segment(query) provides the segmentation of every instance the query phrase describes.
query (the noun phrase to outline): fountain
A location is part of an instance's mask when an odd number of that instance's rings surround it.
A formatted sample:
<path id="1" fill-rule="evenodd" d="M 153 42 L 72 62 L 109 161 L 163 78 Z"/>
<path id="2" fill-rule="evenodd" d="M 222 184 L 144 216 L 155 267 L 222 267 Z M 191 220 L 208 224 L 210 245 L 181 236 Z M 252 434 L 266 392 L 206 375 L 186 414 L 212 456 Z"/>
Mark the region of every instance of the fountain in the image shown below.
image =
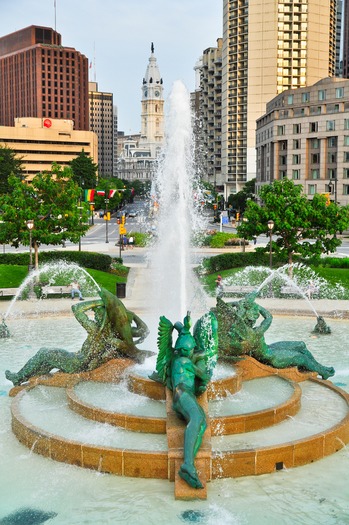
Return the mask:
<path id="1" fill-rule="evenodd" d="M 344 386 L 344 391 L 332 382 L 317 379 L 314 373 L 300 372 L 293 368 L 277 371 L 249 358 L 232 365 L 216 365 L 206 395 L 200 401 L 211 418 L 195 463 L 205 489 L 187 489 L 185 481 L 177 479 L 183 451 L 177 446 L 183 438 L 184 425 L 174 413 L 164 385 L 146 377 L 157 366 L 150 357 L 144 364 L 131 366 L 125 376 L 115 359 L 95 369 L 76 374 L 55 374 L 31 379 L 28 386 L 14 388 L 11 406 L 13 431 L 22 445 L 10 433 L 10 402 L 6 395 L 10 387 L 2 373 L 0 401 L 6 410 L 0 410 L 3 436 L 1 448 L 3 472 L 1 486 L 2 499 L 0 520 L 28 518 L 28 507 L 37 518 L 61 525 L 80 524 L 82 515 L 85 523 L 163 523 L 176 524 L 193 522 L 210 524 L 219 522 L 236 525 L 278 523 L 344 523 L 348 514 L 345 478 L 349 465 L 349 457 L 345 445 L 349 440 L 348 391 L 349 366 L 341 342 L 347 326 L 339 320 L 333 319 L 330 348 L 325 342 L 329 338 L 316 338 L 307 341 L 318 361 L 332 363 L 337 371 L 332 380 Z M 141 281 L 152 283 L 146 292 L 157 312 L 176 319 L 183 318 L 188 308 L 198 317 L 210 310 L 210 299 L 196 294 L 195 279 L 188 270 L 190 261 L 187 238 L 182 240 L 184 253 L 170 253 L 172 274 L 167 274 L 166 286 L 162 284 L 161 264 L 168 263 L 167 255 L 156 256 L 159 245 L 152 250 L 155 255 L 140 273 Z M 63 320 L 59 317 L 37 321 L 39 334 L 27 329 L 25 334 L 20 332 L 24 322 L 7 316 L 11 337 L 3 340 L 0 362 L 2 372 L 6 367 L 16 370 L 37 351 L 35 340 L 48 347 L 54 332 L 55 345 L 73 351 L 83 344 L 85 333 L 76 320 L 66 315 Z M 301 330 L 299 337 L 310 332 L 298 322 L 287 326 L 288 319 L 275 319 L 268 333 L 269 340 L 279 341 L 281 331 L 294 337 L 297 330 Z M 131 300 L 125 299 L 125 308 L 134 310 L 140 292 L 135 285 Z M 150 308 L 141 317 L 152 330 L 154 321 Z M 176 86 L 175 98 L 188 100 L 181 86 Z M 187 273 L 187 285 L 180 284 L 178 267 Z M 180 174 L 180 164 L 171 175 Z M 157 226 L 160 239 L 162 218 Z M 166 293 L 170 302 L 169 309 L 165 303 Z M 187 497 L 201 498 L 189 503 Z M 172 225 L 170 230 L 183 235 Z M 147 349 L 155 348 L 146 341 Z M 160 209 L 171 205 L 169 200 Z M 155 272 L 155 281 L 148 277 Z M 172 496 L 174 485 L 176 500 Z"/>

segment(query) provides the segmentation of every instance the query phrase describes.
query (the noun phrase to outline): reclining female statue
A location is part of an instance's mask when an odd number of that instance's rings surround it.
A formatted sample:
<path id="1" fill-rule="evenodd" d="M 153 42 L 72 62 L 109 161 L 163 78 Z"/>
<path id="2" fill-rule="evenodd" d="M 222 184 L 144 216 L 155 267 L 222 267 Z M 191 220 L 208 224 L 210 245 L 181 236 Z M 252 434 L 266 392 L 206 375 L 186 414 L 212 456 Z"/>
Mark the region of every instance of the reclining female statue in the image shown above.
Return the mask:
<path id="1" fill-rule="evenodd" d="M 311 353 L 307 348 L 305 343 L 301 341 L 282 341 L 270 344 L 266 343 L 264 336 L 273 319 L 271 313 L 255 302 L 258 292 L 254 291 L 239 301 L 228 303 L 217 297 L 217 306 L 213 310 L 218 318 L 219 356 L 225 358 L 230 358 L 245 355 L 250 355 L 260 362 L 276 368 L 285 368 L 294 366 L 301 370 L 314 371 L 324 379 L 334 375 L 335 371 L 332 367 L 326 367 L 317 362 Z M 260 325 L 255 324 L 260 316 L 264 317 Z"/>
<path id="2" fill-rule="evenodd" d="M 127 357 L 140 362 L 154 353 L 140 350 L 134 345 L 143 341 L 149 332 L 147 326 L 135 313 L 128 310 L 118 298 L 106 290 L 102 288 L 99 293 L 100 299 L 81 302 L 73 305 L 72 309 L 76 318 L 88 333 L 87 338 L 78 352 L 71 352 L 58 348 L 41 348 L 16 374 L 7 370 L 5 375 L 15 386 L 27 381 L 32 377 L 49 373 L 54 368 L 66 373 L 75 373 L 92 370 L 112 359 L 120 357 Z M 94 319 L 90 318 L 86 313 L 90 310 L 94 312 Z"/>

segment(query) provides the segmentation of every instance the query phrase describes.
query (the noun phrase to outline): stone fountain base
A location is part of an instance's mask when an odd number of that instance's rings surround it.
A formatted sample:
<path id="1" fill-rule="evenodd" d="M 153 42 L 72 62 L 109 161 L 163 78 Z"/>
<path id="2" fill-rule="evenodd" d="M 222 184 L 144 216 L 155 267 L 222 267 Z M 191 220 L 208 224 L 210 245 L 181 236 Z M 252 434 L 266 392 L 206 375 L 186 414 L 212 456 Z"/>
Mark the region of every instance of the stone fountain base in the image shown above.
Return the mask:
<path id="1" fill-rule="evenodd" d="M 185 425 L 172 410 L 172 393 L 162 385 L 134 373 L 132 367 L 134 363 L 129 360 L 113 360 L 92 372 L 77 374 L 65 374 L 61 373 L 33 378 L 27 385 L 13 388 L 9 394 L 14 397 L 12 404 L 12 429 L 19 441 L 34 452 L 58 461 L 121 476 L 164 479 L 175 482 L 175 498 L 180 499 L 207 498 L 207 482 L 219 478 L 247 476 L 270 473 L 280 469 L 301 466 L 322 458 L 339 450 L 349 442 L 349 395 L 328 381 L 317 379 L 314 373 L 301 373 L 295 368 L 276 370 L 249 357 L 235 364 L 231 376 L 213 382 L 198 400 L 208 414 L 208 403 L 239 391 L 244 381 L 276 375 L 291 383 L 293 392 L 286 401 L 263 410 L 234 415 L 212 417 L 196 460 L 196 466 L 204 488 L 198 490 L 190 488 L 178 475 L 178 470 L 183 460 L 183 440 Z M 96 425 L 100 423 L 122 428 L 131 433 L 158 434 L 167 434 L 167 450 L 146 450 L 123 447 L 108 445 L 98 446 L 82 440 L 69 439 L 58 432 L 52 433 L 31 422 L 23 409 L 24 400 L 42 386 L 64 389 L 69 409 Z M 243 446 L 219 451 L 212 448 L 212 438 L 238 435 L 244 443 L 243 435 L 275 426 L 275 435 L 279 424 L 293 418 L 302 408 L 302 391 L 300 386 L 301 382 L 311 382 L 328 391 L 336 397 L 344 415 L 335 425 L 331 424 L 320 432 L 297 439 L 285 440 L 269 445 Z M 126 378 L 129 391 L 156 400 L 166 400 L 166 417 L 149 417 L 122 413 L 122 402 L 118 410 L 109 411 L 82 400 L 76 391 L 76 386 L 82 382 L 99 382 L 116 383 Z"/>

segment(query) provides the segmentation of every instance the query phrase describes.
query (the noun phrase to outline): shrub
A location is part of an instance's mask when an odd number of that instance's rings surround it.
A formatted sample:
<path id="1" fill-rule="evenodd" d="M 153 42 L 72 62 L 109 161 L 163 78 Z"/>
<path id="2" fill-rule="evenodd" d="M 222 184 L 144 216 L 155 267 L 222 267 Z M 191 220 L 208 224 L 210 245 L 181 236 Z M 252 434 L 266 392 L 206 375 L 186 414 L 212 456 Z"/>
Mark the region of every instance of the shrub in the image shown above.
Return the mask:
<path id="1" fill-rule="evenodd" d="M 117 261 L 121 262 L 120 259 L 110 257 L 109 255 L 92 252 L 84 252 L 80 251 L 76 252 L 70 251 L 59 252 L 55 251 L 44 251 L 39 253 L 39 264 L 42 264 L 59 260 L 76 263 L 80 266 L 108 272 L 110 268 L 112 261 Z M 14 265 L 29 265 L 29 253 L 8 253 L 4 254 L 0 254 L 0 264 Z"/>

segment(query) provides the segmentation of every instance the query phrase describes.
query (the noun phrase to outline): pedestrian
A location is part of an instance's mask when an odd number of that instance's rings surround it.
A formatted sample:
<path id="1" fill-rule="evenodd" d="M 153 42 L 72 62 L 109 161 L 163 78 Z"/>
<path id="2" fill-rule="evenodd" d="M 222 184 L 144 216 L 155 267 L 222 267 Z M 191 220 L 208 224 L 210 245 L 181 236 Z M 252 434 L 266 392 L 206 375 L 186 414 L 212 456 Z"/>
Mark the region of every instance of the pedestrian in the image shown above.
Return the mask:
<path id="1" fill-rule="evenodd" d="M 79 283 L 76 281 L 74 281 L 70 284 L 71 288 L 71 295 L 72 299 L 74 299 L 76 293 L 79 297 L 79 300 L 82 301 L 83 299 L 82 293 L 81 292 Z"/>
<path id="2" fill-rule="evenodd" d="M 223 288 L 222 277 L 219 275 L 218 274 L 216 281 L 216 296 L 218 297 L 222 297 L 223 295 Z"/>
<path id="3" fill-rule="evenodd" d="M 131 250 L 132 249 L 133 249 L 134 244 L 134 240 L 133 236 L 130 236 L 128 240 L 128 244 Z"/>

